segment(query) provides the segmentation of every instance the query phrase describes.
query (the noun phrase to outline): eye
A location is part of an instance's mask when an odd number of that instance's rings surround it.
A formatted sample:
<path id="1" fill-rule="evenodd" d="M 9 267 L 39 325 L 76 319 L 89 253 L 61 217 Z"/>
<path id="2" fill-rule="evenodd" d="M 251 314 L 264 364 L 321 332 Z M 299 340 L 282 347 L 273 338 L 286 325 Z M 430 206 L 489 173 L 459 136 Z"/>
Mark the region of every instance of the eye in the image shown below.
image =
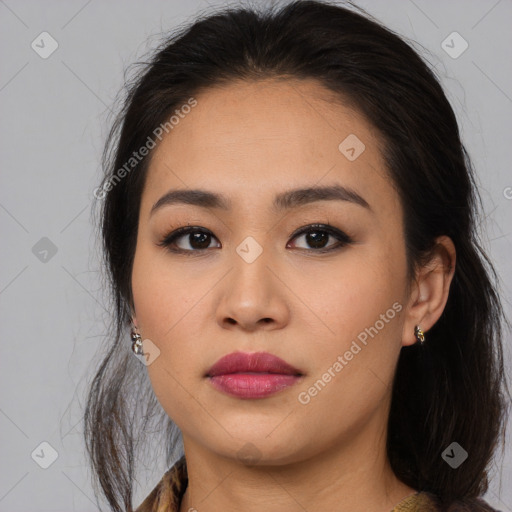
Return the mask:
<path id="1" fill-rule="evenodd" d="M 212 238 L 215 238 L 210 231 L 199 227 L 188 226 L 177 229 L 166 236 L 158 245 L 166 247 L 172 252 L 196 252 L 204 250 L 208 248 L 211 242 Z M 184 239 L 181 246 L 175 242 L 180 241 L 180 239 Z M 173 248 L 172 245 L 178 245 L 178 248 Z"/>
<path id="2" fill-rule="evenodd" d="M 318 224 L 314 224 L 301 229 L 292 235 L 292 239 L 298 238 L 303 236 L 306 243 L 310 245 L 310 248 L 307 247 L 303 249 L 311 252 L 322 253 L 329 252 L 335 250 L 352 243 L 352 239 L 345 233 L 330 225 Z M 192 226 L 188 226 L 177 229 L 164 237 L 157 245 L 165 247 L 170 251 L 176 253 L 188 253 L 201 252 L 209 248 L 213 238 L 217 240 L 210 231 L 204 228 Z M 330 247 L 326 243 L 330 238 L 335 238 L 339 242 Z M 288 243 L 286 247 L 291 247 Z"/>
<path id="3" fill-rule="evenodd" d="M 300 231 L 293 234 L 291 238 L 297 238 L 304 237 L 305 243 L 309 244 L 314 249 L 305 248 L 305 250 L 322 253 L 339 249 L 344 246 L 352 243 L 352 239 L 345 233 L 330 225 L 318 224 L 314 224 L 301 229 Z M 325 245 L 330 238 L 334 238 L 339 241 L 332 246 Z"/>

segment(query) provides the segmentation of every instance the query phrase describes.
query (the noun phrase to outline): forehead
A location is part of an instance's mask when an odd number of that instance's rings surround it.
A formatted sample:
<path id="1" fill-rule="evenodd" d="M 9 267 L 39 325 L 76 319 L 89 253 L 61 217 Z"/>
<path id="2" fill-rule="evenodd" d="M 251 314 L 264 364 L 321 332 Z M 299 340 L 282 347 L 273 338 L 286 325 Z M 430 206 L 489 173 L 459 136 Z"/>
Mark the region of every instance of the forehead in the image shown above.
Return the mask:
<path id="1" fill-rule="evenodd" d="M 381 138 L 372 125 L 359 113 L 338 97 L 314 81 L 285 80 L 267 80 L 255 82 L 235 82 L 206 90 L 196 96 L 197 105 L 187 110 L 155 149 L 148 172 L 142 207 L 150 208 L 160 195 L 171 189 L 200 188 L 217 191 L 234 199 L 232 203 L 241 207 L 264 197 L 271 201 L 276 193 L 290 188 L 338 184 L 358 190 L 367 200 L 381 202 L 380 208 L 386 208 L 386 201 L 396 202 L 395 192 L 390 182 L 380 150 Z"/>

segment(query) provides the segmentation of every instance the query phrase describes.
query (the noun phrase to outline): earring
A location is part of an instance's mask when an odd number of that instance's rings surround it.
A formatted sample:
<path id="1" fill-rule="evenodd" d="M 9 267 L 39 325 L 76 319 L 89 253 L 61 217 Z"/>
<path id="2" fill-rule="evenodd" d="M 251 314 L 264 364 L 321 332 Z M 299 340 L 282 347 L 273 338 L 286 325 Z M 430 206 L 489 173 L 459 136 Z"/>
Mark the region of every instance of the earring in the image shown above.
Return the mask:
<path id="1" fill-rule="evenodd" d="M 131 331 L 132 347 L 132 351 L 137 355 L 144 355 L 143 349 L 143 345 L 141 335 L 136 332 L 133 330 Z"/>
<path id="2" fill-rule="evenodd" d="M 420 342 L 420 344 L 423 344 L 425 340 L 424 332 L 422 330 L 418 324 L 416 327 L 415 325 L 415 335 L 418 342 Z"/>

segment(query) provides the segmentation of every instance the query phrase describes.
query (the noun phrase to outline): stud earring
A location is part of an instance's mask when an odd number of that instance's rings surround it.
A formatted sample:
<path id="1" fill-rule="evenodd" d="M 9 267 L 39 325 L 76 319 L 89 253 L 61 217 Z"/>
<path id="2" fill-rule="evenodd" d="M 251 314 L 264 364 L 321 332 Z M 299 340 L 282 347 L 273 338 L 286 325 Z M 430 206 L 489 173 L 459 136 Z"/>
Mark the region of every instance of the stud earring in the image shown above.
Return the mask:
<path id="1" fill-rule="evenodd" d="M 416 327 L 415 325 L 415 335 L 418 342 L 420 342 L 420 344 L 423 344 L 425 340 L 424 332 L 422 330 L 418 324 Z"/>

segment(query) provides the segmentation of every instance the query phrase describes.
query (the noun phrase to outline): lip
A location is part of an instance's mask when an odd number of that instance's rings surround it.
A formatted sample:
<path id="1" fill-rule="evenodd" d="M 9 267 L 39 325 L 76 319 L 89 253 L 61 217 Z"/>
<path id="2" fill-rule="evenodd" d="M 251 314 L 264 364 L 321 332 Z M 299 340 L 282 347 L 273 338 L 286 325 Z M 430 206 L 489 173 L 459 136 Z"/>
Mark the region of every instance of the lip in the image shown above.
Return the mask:
<path id="1" fill-rule="evenodd" d="M 297 383 L 304 375 L 302 371 L 294 367 L 282 359 L 267 352 L 246 353 L 242 352 L 235 352 L 221 358 L 210 368 L 205 376 L 217 390 L 236 397 L 249 399 L 262 398 L 272 395 Z"/>

